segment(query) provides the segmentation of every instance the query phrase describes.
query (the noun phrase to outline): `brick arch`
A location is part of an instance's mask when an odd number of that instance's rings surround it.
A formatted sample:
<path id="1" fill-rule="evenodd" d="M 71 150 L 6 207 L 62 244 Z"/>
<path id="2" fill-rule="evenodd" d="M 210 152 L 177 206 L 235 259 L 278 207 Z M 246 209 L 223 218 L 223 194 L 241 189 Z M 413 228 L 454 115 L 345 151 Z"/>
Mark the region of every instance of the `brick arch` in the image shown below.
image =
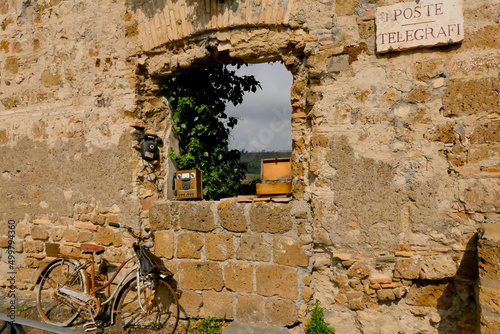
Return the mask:
<path id="1" fill-rule="evenodd" d="M 248 0 L 244 2 L 229 0 L 162 0 L 140 1 L 128 0 L 129 5 L 134 7 L 136 16 L 139 22 L 138 28 L 140 40 L 145 51 L 154 49 L 163 45 L 212 31 L 232 29 L 251 26 L 269 27 L 276 26 L 289 26 L 290 17 L 297 0 Z"/>

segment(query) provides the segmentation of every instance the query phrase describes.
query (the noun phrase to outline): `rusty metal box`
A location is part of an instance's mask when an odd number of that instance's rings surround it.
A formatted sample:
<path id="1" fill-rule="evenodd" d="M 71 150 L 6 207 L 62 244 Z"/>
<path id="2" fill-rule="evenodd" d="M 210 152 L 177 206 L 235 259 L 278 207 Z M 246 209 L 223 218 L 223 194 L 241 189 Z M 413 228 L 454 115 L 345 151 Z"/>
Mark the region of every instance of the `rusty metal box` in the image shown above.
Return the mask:
<path id="1" fill-rule="evenodd" d="M 261 159 L 261 183 L 256 185 L 256 194 L 260 196 L 265 195 L 285 195 L 291 193 L 291 185 L 292 173 L 291 158 L 270 158 L 270 159 Z"/>
<path id="2" fill-rule="evenodd" d="M 174 182 L 176 194 L 177 199 L 181 200 L 188 199 L 203 199 L 202 178 L 202 173 L 200 170 L 196 170 L 187 170 L 177 171 Z"/>

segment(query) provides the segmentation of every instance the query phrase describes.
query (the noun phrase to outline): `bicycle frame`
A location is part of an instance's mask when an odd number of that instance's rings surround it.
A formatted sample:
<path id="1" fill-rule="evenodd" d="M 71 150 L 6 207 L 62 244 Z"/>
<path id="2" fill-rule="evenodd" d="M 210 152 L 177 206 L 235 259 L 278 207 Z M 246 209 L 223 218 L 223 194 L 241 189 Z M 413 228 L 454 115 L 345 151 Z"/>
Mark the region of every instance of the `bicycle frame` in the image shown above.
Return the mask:
<path id="1" fill-rule="evenodd" d="M 91 277 L 92 288 L 91 293 L 94 296 L 96 296 L 97 292 L 106 289 L 114 280 L 123 267 L 128 263 L 138 257 L 135 255 L 123 262 L 117 270 L 109 280 L 102 286 L 96 289 L 95 286 L 95 268 L 93 264 L 91 264 L 91 275 L 94 277 Z M 105 305 L 111 301 L 115 296 L 120 289 L 123 283 L 134 271 L 139 272 L 139 264 L 137 264 L 129 270 L 122 278 L 118 283 L 116 288 L 107 300 L 103 301 L 101 305 Z"/>
<path id="2" fill-rule="evenodd" d="M 136 264 L 123 276 L 117 284 L 116 288 L 110 296 L 106 300 L 99 304 L 99 311 L 102 306 L 107 304 L 111 301 L 115 299 L 116 295 L 120 293 L 124 282 L 128 281 L 129 277 L 135 273 L 136 278 L 137 290 L 139 304 L 142 310 L 146 313 L 148 313 L 148 309 L 147 300 L 146 301 L 146 305 L 143 305 L 142 300 L 140 294 L 142 290 L 140 286 L 141 279 L 140 278 L 140 268 L 139 264 Z M 76 268 L 77 270 L 91 268 L 91 291 L 88 293 L 94 297 L 97 297 L 97 292 L 106 289 L 114 281 L 116 277 L 126 264 L 135 259 L 138 255 L 135 255 L 123 262 L 117 270 L 113 275 L 104 285 L 97 288 L 95 286 L 95 265 L 93 256 L 90 257 L 90 262 L 80 263 L 80 266 Z M 71 307 L 76 311 L 81 313 L 81 309 L 76 309 L 68 303 L 64 303 Z M 110 311 L 113 312 L 115 309 L 116 305 L 114 303 Z M 113 325 L 115 320 L 112 313 L 112 321 Z"/>
<path id="3" fill-rule="evenodd" d="M 75 270 L 72 276 L 77 275 L 79 271 L 83 274 L 84 284 L 88 287 L 89 282 L 87 269 L 90 267 L 90 289 L 87 290 L 89 295 L 97 299 L 97 293 L 107 288 L 111 284 L 113 283 L 116 277 L 129 262 L 137 258 L 136 254 L 124 261 L 118 268 L 111 278 L 103 285 L 96 288 L 95 283 L 95 263 L 93 254 L 91 254 L 89 259 L 85 262 L 79 262 L 77 258 L 70 257 L 57 259 L 48 264 L 39 276 L 37 280 L 37 285 L 45 273 L 45 269 L 50 267 L 54 263 L 61 261 L 69 261 L 76 265 Z M 132 276 L 134 272 L 137 274 L 137 283 L 139 288 L 139 271 L 140 267 L 138 263 L 137 263 L 121 278 L 112 294 L 104 301 L 98 304 L 98 309 L 96 313 L 99 313 L 102 306 L 107 304 L 114 299 L 117 294 L 121 289 L 124 283 Z M 82 313 L 83 306 L 81 302 L 78 298 L 66 296 L 59 291 L 65 286 L 63 284 L 56 292 L 60 299 L 59 300 L 83 316 L 88 320 L 92 320 Z M 68 298 L 72 299 L 81 306 L 77 308 L 69 302 Z"/>
<path id="4" fill-rule="evenodd" d="M 135 254 L 121 263 L 112 276 L 101 285 L 96 287 L 96 280 L 95 255 L 104 252 L 104 247 L 89 244 L 81 245 L 82 251 L 88 253 L 88 256 L 80 257 L 68 256 L 55 259 L 44 268 L 37 279 L 35 284 L 41 284 L 49 279 L 52 272 L 51 268 L 56 268 L 67 261 L 73 269 L 66 273 L 66 279 L 54 286 L 52 298 L 58 303 L 63 304 L 76 312 L 66 322 L 55 320 L 55 324 L 67 325 L 80 316 L 90 321 L 86 325 L 85 331 L 96 329 L 95 319 L 101 311 L 103 306 L 111 303 L 110 313 L 111 317 L 111 323 L 115 324 L 123 295 L 128 293 L 130 287 L 136 287 L 138 306 L 138 311 L 147 315 L 155 314 L 160 311 L 155 309 L 157 292 L 156 285 L 159 279 L 171 278 L 171 274 L 165 266 L 154 263 L 157 272 L 146 274 L 142 272 L 142 260 L 137 252 L 136 246 L 150 248 L 154 243 L 144 242 L 152 237 L 153 231 L 146 228 L 147 236 L 138 235 L 129 227 L 123 226 L 117 223 L 108 223 L 113 227 L 120 227 L 121 231 L 129 232 L 137 241 L 134 245 Z M 117 277 L 122 270 L 127 271 L 116 284 L 114 291 L 104 298 L 104 290 L 117 280 Z M 37 297 L 39 311 L 47 322 L 52 322 L 47 317 L 45 310 L 42 310 L 41 297 L 42 285 L 40 285 Z M 179 312 L 179 306 L 177 298 L 172 288 L 167 284 L 168 289 L 174 294 L 174 304 L 178 306 L 174 318 L 176 327 L 178 322 Z M 80 280 L 80 288 L 75 289 L 72 284 Z M 159 260 L 151 254 L 150 258 Z M 123 269 L 130 263 L 129 269 Z M 150 266 L 147 271 L 152 271 Z M 118 316 L 118 320 L 123 319 Z M 117 322 L 122 326 L 121 322 Z"/>

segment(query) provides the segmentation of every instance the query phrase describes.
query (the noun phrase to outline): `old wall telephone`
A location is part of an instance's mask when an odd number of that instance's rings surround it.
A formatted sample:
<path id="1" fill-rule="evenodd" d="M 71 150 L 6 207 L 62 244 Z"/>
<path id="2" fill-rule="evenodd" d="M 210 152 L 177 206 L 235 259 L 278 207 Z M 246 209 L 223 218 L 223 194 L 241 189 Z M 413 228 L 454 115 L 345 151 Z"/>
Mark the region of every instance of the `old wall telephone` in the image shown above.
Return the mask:
<path id="1" fill-rule="evenodd" d="M 186 199 L 203 199 L 202 184 L 202 172 L 199 170 L 194 169 L 190 170 L 185 170 L 177 171 L 174 177 L 172 186 L 177 199 L 181 200 Z"/>
<path id="2" fill-rule="evenodd" d="M 152 134 L 141 134 L 138 139 L 139 142 L 142 142 L 140 150 L 142 158 L 147 161 L 152 161 L 159 160 L 159 150 L 158 145 L 162 145 L 163 141 L 159 136 Z"/>

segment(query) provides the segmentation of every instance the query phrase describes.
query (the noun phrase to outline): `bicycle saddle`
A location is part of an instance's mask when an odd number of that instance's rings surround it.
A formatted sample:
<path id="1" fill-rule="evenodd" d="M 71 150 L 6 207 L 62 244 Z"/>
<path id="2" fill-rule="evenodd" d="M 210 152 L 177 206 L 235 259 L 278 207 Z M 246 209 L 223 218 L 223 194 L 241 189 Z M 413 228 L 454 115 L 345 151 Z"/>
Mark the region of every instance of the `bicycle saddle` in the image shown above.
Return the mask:
<path id="1" fill-rule="evenodd" d="M 81 244 L 80 247 L 84 252 L 89 253 L 94 253 L 97 255 L 103 253 L 105 249 L 104 247 L 92 244 Z"/>

